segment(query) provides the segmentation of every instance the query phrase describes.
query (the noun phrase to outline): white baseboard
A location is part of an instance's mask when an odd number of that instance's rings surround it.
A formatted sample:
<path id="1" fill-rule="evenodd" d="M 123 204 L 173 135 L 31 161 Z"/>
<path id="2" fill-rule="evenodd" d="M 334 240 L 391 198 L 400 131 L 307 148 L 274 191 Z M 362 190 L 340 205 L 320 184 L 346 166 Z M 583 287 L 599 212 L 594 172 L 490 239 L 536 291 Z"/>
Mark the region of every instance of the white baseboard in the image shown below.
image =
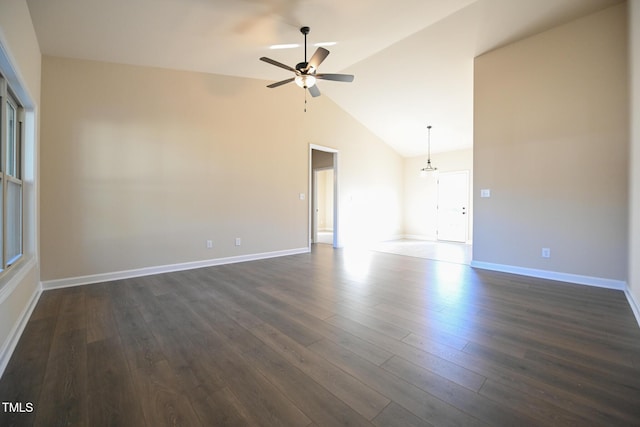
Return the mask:
<path id="1" fill-rule="evenodd" d="M 403 235 L 402 234 L 401 239 L 411 240 L 415 240 L 428 241 L 436 242 L 438 240 L 434 237 L 436 236 L 419 235 L 411 234 L 406 234 L 408 235 Z"/>
<path id="2" fill-rule="evenodd" d="M 37 303 L 42 292 L 40 285 L 32 295 L 27 305 L 21 313 L 17 321 L 13 327 L 7 339 L 3 344 L 0 350 L 0 377 L 2 377 L 21 336 L 32 313 Z"/>
<path id="3" fill-rule="evenodd" d="M 470 267 L 482 269 L 509 273 L 539 278 L 584 285 L 625 291 L 627 287 L 626 281 L 587 276 L 558 272 L 536 269 L 477 261 L 471 261 Z"/>
<path id="4" fill-rule="evenodd" d="M 43 281 L 42 286 L 43 290 L 71 287 L 131 278 L 177 271 L 208 267 L 263 259 L 307 253 L 311 250 L 307 247 L 293 249 L 237 256 L 183 263 L 151 267 L 91 275 L 75 277 Z"/>
<path id="5" fill-rule="evenodd" d="M 438 240 L 437 236 L 407 234 L 400 237 L 402 239 L 413 240 L 426 241 L 436 243 L 462 244 L 471 245 L 473 241 L 469 240 L 464 242 L 450 241 L 442 240 Z"/>
<path id="6" fill-rule="evenodd" d="M 640 327 L 640 306 L 634 298 L 634 297 L 628 285 L 625 289 L 625 295 L 628 301 L 639 327 Z"/>

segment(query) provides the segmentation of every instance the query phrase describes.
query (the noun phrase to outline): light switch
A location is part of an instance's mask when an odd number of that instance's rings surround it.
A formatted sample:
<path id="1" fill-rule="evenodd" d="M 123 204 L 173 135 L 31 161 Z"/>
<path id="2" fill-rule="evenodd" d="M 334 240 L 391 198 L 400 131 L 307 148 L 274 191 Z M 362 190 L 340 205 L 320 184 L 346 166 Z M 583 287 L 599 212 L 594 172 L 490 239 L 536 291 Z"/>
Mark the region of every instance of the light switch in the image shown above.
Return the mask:
<path id="1" fill-rule="evenodd" d="M 481 189 L 480 192 L 480 197 L 483 198 L 490 198 L 491 196 L 491 190 L 489 189 Z"/>
<path id="2" fill-rule="evenodd" d="M 299 199 L 301 200 L 305 200 L 305 193 L 300 193 L 299 195 Z"/>

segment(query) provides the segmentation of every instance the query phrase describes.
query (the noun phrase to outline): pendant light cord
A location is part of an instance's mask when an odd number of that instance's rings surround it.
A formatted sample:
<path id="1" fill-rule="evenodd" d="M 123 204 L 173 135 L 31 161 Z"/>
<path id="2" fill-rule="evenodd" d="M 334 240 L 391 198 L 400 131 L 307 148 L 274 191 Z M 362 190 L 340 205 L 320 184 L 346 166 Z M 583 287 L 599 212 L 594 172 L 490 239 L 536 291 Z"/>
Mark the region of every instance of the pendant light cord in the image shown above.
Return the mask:
<path id="1" fill-rule="evenodd" d="M 427 126 L 428 132 L 428 161 L 429 165 L 431 163 L 430 154 L 430 131 L 432 126 L 430 125 Z"/>

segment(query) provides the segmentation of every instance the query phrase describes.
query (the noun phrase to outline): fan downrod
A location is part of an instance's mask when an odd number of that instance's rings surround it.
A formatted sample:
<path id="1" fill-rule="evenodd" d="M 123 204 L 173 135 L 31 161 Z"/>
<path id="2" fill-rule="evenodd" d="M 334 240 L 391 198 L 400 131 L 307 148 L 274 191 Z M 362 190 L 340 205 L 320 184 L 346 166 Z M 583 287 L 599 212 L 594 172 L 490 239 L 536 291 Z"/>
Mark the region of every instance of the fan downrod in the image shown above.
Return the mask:
<path id="1" fill-rule="evenodd" d="M 301 64 L 305 64 L 304 67 L 306 67 L 307 61 L 307 35 L 308 35 L 310 31 L 310 27 L 306 26 L 304 26 L 300 28 L 300 32 L 304 35 L 304 63 L 300 63 L 296 66 L 297 70 L 298 68 Z"/>

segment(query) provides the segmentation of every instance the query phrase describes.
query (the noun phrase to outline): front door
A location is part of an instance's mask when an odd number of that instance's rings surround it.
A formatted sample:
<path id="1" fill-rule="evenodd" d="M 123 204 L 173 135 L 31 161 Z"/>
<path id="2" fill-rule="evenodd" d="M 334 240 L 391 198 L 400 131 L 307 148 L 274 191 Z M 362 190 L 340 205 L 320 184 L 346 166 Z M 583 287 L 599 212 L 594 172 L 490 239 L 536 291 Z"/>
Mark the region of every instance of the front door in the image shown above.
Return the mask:
<path id="1" fill-rule="evenodd" d="M 437 232 L 438 240 L 461 242 L 466 242 L 468 237 L 469 219 L 469 171 L 459 171 L 457 172 L 440 173 L 438 183 L 438 210 L 437 223 L 438 227 Z"/>

